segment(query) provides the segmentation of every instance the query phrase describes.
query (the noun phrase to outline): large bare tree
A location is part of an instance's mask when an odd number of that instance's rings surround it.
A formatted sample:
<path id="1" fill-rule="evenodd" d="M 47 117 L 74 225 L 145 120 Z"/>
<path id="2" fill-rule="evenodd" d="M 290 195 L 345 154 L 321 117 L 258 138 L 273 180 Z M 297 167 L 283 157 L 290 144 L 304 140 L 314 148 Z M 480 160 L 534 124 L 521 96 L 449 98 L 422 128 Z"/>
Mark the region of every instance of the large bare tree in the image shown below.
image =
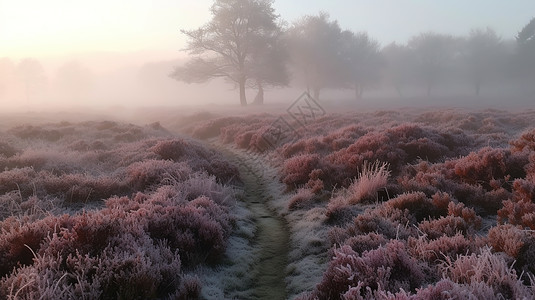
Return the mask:
<path id="1" fill-rule="evenodd" d="M 347 79 L 355 91 L 355 95 L 356 99 L 361 99 L 365 88 L 377 83 L 380 81 L 381 74 L 380 73 L 383 62 L 380 51 L 378 42 L 369 37 L 367 33 L 355 33 L 351 31 L 344 31 L 342 34 L 342 43 L 341 58 L 344 63 L 344 68 L 347 74 Z"/>
<path id="2" fill-rule="evenodd" d="M 214 78 L 223 78 L 239 88 L 240 102 L 242 106 L 247 105 L 246 86 L 255 86 L 263 91 L 263 84 L 279 84 L 286 73 L 275 73 L 277 69 L 271 67 L 280 66 L 280 62 L 274 63 L 274 59 L 278 58 L 277 53 L 278 40 L 281 34 L 281 28 L 277 21 L 278 17 L 272 7 L 273 0 L 215 0 L 211 8 L 212 18 L 207 24 L 195 30 L 181 30 L 189 39 L 186 50 L 193 58 L 183 66 L 177 67 L 171 75 L 172 78 L 189 83 L 200 83 L 208 81 Z M 263 66 L 267 71 L 261 72 Z"/>
<path id="3" fill-rule="evenodd" d="M 428 97 L 431 96 L 431 92 L 432 88 L 437 82 L 450 64 L 455 54 L 457 44 L 457 40 L 452 36 L 430 32 L 426 32 L 412 38 L 408 41 L 408 46 L 414 53 L 416 60 L 419 76 L 425 82 Z"/>
<path id="4" fill-rule="evenodd" d="M 477 29 L 471 30 L 469 36 L 466 40 L 462 49 L 465 64 L 468 69 L 469 78 L 474 86 L 475 94 L 480 95 L 481 85 L 497 75 L 504 66 L 506 53 L 501 40 L 493 29 L 488 28 L 486 29 Z"/>
<path id="5" fill-rule="evenodd" d="M 315 99 L 319 100 L 320 92 L 323 88 L 339 88 L 344 87 L 344 82 L 346 78 L 342 72 L 344 63 L 341 58 L 342 36 L 342 31 L 337 21 L 331 21 L 328 14 L 323 12 L 316 16 L 305 16 L 293 24 L 288 32 L 288 41 L 292 63 L 295 69 L 300 72 L 309 93 L 312 92 Z"/>

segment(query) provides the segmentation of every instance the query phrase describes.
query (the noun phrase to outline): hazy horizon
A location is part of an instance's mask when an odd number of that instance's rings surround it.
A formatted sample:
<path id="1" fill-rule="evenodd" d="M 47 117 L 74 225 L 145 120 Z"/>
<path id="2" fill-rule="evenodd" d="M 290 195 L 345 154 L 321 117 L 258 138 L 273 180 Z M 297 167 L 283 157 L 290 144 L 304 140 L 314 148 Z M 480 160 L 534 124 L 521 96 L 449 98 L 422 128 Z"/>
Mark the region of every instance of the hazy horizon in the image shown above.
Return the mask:
<path id="1" fill-rule="evenodd" d="M 59 0 L 43 1 L 18 0 L 0 2 L 0 58 L 7 58 L 15 65 L 26 58 L 36 59 L 43 66 L 46 79 L 46 88 L 39 99 L 30 104 L 45 107 L 52 103 L 68 105 L 168 105 L 220 103 L 236 103 L 236 92 L 231 85 L 218 82 L 196 85 L 189 85 L 175 81 L 168 77 L 174 67 L 187 59 L 187 53 L 180 51 L 187 46 L 186 39 L 179 29 L 194 29 L 208 22 L 211 17 L 209 9 L 214 1 L 130 1 L 127 6 L 123 1 L 103 1 L 79 2 Z M 404 0 L 400 1 L 383 0 L 371 2 L 365 1 L 274 1 L 273 6 L 275 12 L 288 25 L 306 15 L 315 15 L 324 11 L 344 29 L 360 32 L 366 32 L 383 47 L 392 42 L 405 44 L 409 38 L 428 31 L 465 37 L 473 28 L 491 27 L 505 41 L 512 41 L 518 32 L 533 16 L 535 2 L 525 0 L 512 2 L 496 1 L 459 1 L 438 2 Z M 78 99 L 60 99 L 57 90 L 58 72 L 64 65 L 75 62 L 90 71 L 93 78 L 91 92 Z M 303 88 L 295 85 L 285 94 L 279 89 L 266 91 L 266 98 L 274 102 L 291 101 Z M 11 96 L 19 101 L 4 100 L 3 107 L 20 107 L 22 95 Z M 328 93 L 334 97 L 350 97 L 352 91 Z M 381 97 L 395 96 L 395 92 L 371 93 Z M 249 99 L 254 95 L 254 90 L 248 90 Z"/>

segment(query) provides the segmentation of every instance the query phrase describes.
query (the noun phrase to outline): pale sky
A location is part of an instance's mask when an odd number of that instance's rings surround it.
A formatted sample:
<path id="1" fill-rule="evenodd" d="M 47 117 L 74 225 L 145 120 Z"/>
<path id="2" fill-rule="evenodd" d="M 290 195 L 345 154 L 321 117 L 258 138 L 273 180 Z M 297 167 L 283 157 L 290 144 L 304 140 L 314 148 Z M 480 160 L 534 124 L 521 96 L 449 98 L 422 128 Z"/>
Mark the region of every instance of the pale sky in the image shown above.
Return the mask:
<path id="1" fill-rule="evenodd" d="M 99 51 L 128 52 L 150 50 L 172 55 L 185 46 L 184 40 L 178 29 L 193 29 L 207 22 L 210 17 L 211 0 L 186 1 L 182 0 L 90 0 L 0 0 L 0 57 L 8 56 L 15 58 L 27 57 L 60 56 L 74 53 Z M 471 28 L 489 26 L 505 39 L 511 39 L 535 14 L 535 0 L 529 0 L 439 0 L 290 0 L 277 0 L 274 4 L 276 11 L 286 21 L 291 22 L 306 14 L 316 14 L 320 11 L 328 12 L 332 19 L 337 19 L 343 29 L 366 31 L 384 45 L 394 41 L 404 43 L 411 36 L 424 31 L 432 31 L 462 35 L 468 33 Z"/>

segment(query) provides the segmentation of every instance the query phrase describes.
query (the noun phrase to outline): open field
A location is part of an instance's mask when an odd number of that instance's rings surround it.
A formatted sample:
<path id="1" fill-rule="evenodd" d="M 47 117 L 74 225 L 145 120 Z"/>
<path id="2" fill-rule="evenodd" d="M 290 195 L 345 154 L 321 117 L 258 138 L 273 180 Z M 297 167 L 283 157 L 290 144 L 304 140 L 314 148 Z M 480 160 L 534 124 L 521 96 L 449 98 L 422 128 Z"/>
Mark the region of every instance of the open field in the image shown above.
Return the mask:
<path id="1" fill-rule="evenodd" d="M 194 299 L 448 299 L 453 298 L 528 299 L 533 297 L 535 206 L 535 111 L 512 112 L 500 110 L 423 109 L 373 110 L 361 112 L 332 111 L 301 122 L 273 107 L 265 114 L 251 107 L 249 114 L 239 115 L 223 109 L 213 114 L 191 110 L 162 112 L 158 109 L 110 114 L 61 114 L 28 114 L 12 115 L 0 124 L 0 276 L 0 296 L 9 299 L 35 299 L 41 297 L 57 299 L 147 299 L 151 298 Z M 278 124 L 285 119 L 285 132 Z"/>

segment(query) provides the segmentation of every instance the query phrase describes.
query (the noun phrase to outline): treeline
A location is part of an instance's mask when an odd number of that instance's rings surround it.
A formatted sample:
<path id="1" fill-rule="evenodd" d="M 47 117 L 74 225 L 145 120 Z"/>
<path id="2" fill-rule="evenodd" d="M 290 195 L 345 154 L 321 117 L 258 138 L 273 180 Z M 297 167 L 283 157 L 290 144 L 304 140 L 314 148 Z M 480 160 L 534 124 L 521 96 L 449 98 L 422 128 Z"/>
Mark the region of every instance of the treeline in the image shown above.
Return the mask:
<path id="1" fill-rule="evenodd" d="M 10 101 L 11 104 L 15 102 L 24 103 L 27 105 L 35 104 L 36 101 L 44 99 L 47 92 L 52 90 L 55 98 L 62 99 L 87 99 L 94 84 L 94 76 L 91 70 L 87 67 L 75 61 L 66 62 L 58 68 L 52 77 L 47 76 L 47 72 L 39 60 L 32 58 L 26 58 L 16 62 L 8 58 L 0 58 L 0 100 Z"/>
<path id="2" fill-rule="evenodd" d="M 249 87 L 258 91 L 253 103 L 263 104 L 264 88 L 276 86 L 303 86 L 318 100 L 323 89 L 354 89 L 356 99 L 362 98 L 366 90 L 377 88 L 394 88 L 401 97 L 407 89 L 420 88 L 426 96 L 431 96 L 438 85 L 469 85 L 476 96 L 488 85 L 499 83 L 508 84 L 516 88 L 532 88 L 535 77 L 535 18 L 521 29 L 516 37 L 501 38 L 490 28 L 472 30 L 465 36 L 455 36 L 427 31 L 414 36 L 405 44 L 392 43 L 384 46 L 365 32 L 356 32 L 344 29 L 326 13 L 305 16 L 288 25 L 276 14 L 272 6 L 274 0 L 215 0 L 211 8 L 212 18 L 207 24 L 195 30 L 182 30 L 188 38 L 187 52 L 193 57 L 186 65 L 176 67 L 170 77 L 189 83 L 200 83 L 216 78 L 222 78 L 239 88 L 241 105 L 247 105 L 245 90 Z"/>

